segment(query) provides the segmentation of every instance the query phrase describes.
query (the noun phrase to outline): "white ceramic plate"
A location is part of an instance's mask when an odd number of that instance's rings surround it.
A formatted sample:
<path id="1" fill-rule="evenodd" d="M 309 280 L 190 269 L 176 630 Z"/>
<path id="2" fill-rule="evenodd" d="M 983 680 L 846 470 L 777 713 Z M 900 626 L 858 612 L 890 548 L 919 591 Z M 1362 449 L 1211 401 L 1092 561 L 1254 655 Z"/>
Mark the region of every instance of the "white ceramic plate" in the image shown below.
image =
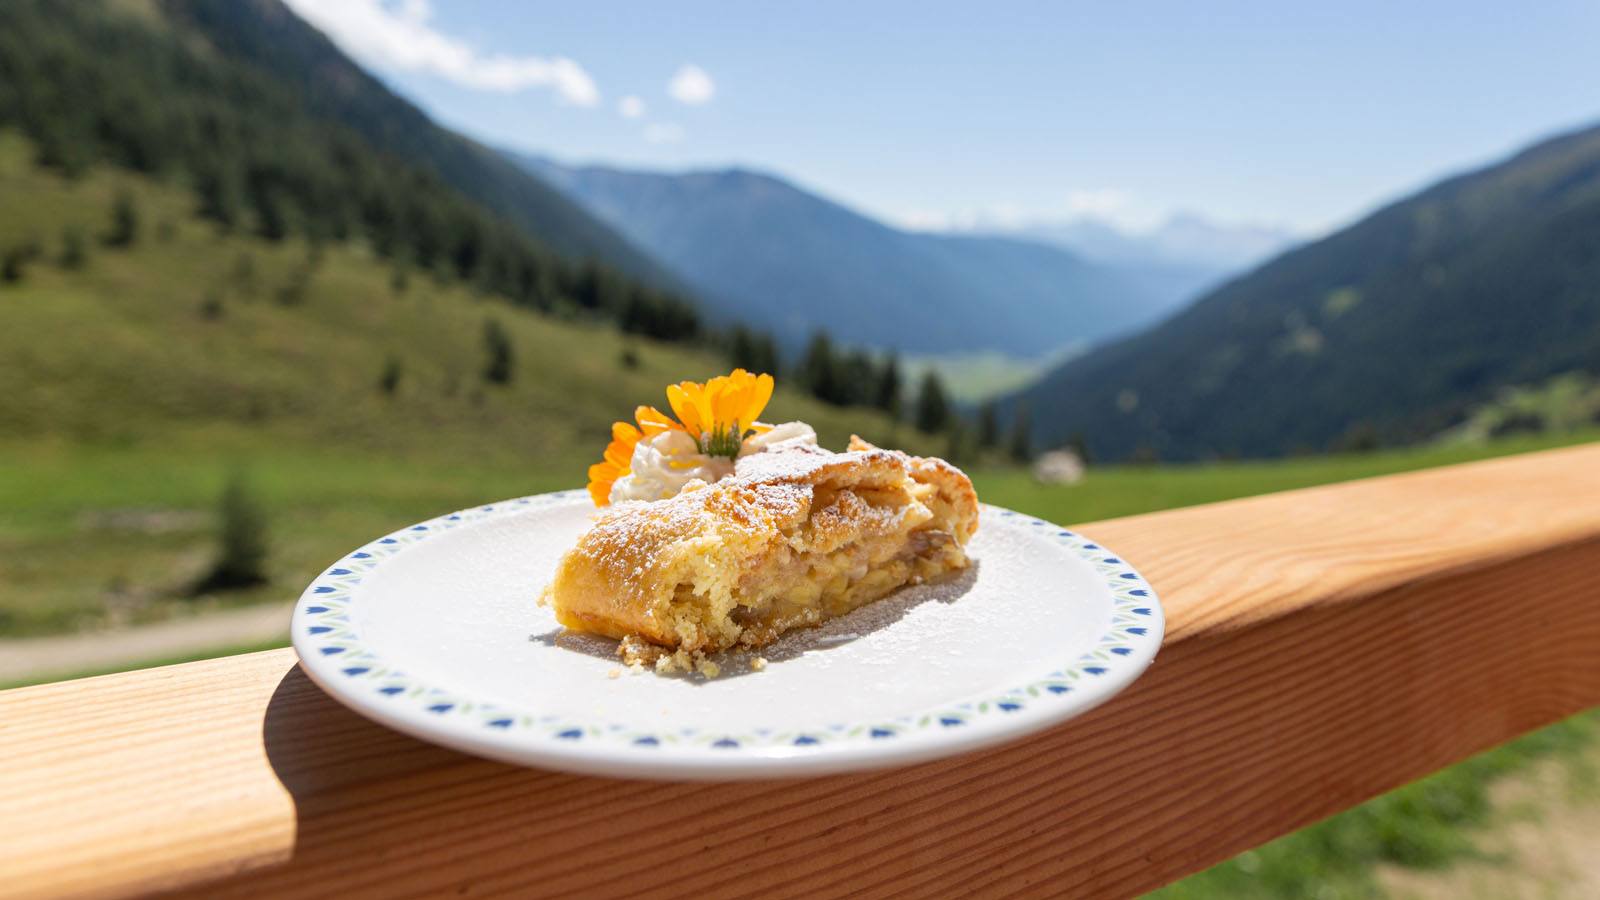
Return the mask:
<path id="1" fill-rule="evenodd" d="M 862 769 L 930 759 L 993 744 L 1053 725 L 1102 703 L 1134 680 L 1154 658 L 1164 632 L 1161 606 L 1145 581 L 1113 552 L 1048 522 L 988 506 L 969 549 L 976 566 L 954 582 L 908 589 L 822 627 L 794 633 L 763 650 L 765 671 L 754 671 L 749 654 L 726 653 L 720 678 L 668 677 L 619 669 L 613 642 L 563 633 L 550 612 L 534 603 L 560 556 L 587 527 L 592 508 L 583 490 L 513 500 L 444 516 L 375 541 L 340 560 L 308 586 L 292 618 L 293 643 L 310 678 L 355 711 L 413 736 L 487 757 L 534 766 L 624 777 L 683 779 L 768 778 Z"/>

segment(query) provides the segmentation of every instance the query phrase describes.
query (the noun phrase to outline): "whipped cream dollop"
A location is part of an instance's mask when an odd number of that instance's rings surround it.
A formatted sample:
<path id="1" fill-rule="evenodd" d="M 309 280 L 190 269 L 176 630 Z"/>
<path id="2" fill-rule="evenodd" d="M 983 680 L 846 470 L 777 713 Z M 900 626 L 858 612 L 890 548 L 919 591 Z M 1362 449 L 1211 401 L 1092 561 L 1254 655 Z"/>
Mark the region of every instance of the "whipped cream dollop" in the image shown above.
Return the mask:
<path id="1" fill-rule="evenodd" d="M 630 462 L 630 472 L 613 483 L 610 498 L 612 503 L 632 500 L 655 501 L 675 496 L 692 482 L 713 483 L 734 473 L 736 460 L 725 457 L 713 457 L 699 452 L 694 440 L 684 431 L 672 430 L 638 441 Z M 765 432 L 747 437 L 741 446 L 740 459 L 758 453 L 779 452 L 800 447 L 817 445 L 817 434 L 808 424 L 796 421 L 780 424 Z"/>

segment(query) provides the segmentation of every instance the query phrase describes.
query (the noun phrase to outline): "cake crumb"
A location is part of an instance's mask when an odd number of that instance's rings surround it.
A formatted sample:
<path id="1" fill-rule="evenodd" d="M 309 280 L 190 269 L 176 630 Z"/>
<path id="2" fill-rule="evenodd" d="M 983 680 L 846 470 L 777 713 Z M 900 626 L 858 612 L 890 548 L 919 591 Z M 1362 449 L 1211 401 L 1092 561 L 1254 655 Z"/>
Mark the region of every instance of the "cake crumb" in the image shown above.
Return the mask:
<path id="1" fill-rule="evenodd" d="M 721 671 L 720 665 L 708 659 L 702 657 L 695 661 L 695 667 L 698 672 L 708 679 L 717 677 Z"/>
<path id="2" fill-rule="evenodd" d="M 751 669 L 758 672 L 767 670 L 768 661 L 763 657 L 758 656 L 753 659 L 750 664 Z"/>
<path id="3" fill-rule="evenodd" d="M 607 676 L 610 679 L 616 679 L 620 677 L 621 673 L 621 669 L 617 667 L 613 667 L 608 671 Z"/>

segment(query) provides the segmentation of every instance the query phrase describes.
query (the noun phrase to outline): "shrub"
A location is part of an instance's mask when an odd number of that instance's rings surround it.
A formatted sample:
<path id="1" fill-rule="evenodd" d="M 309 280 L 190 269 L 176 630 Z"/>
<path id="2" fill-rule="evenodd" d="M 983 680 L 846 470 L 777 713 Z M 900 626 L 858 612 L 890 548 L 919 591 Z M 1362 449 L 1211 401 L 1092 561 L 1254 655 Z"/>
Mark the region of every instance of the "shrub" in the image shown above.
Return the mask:
<path id="1" fill-rule="evenodd" d="M 69 226 L 62 231 L 62 248 L 59 260 L 61 268 L 69 270 L 81 269 L 87 263 L 87 249 L 85 240 L 81 229 Z"/>
<path id="2" fill-rule="evenodd" d="M 486 361 L 483 373 L 484 380 L 492 384 L 505 385 L 512 381 L 514 373 L 514 353 L 509 336 L 498 320 L 490 319 L 485 321 L 484 338 Z"/>
<path id="3" fill-rule="evenodd" d="M 400 360 L 396 356 L 391 356 L 386 359 L 379 381 L 379 386 L 382 393 L 387 396 L 392 396 L 396 394 L 402 380 L 403 370 Z"/>
<path id="4" fill-rule="evenodd" d="M 111 247 L 128 247 L 137 242 L 140 224 L 138 212 L 131 194 L 124 190 L 118 193 L 114 201 L 110 227 L 104 238 L 104 243 Z"/>
<path id="5" fill-rule="evenodd" d="M 266 515 L 253 495 L 243 474 L 235 472 L 229 479 L 220 497 L 218 510 L 219 522 L 217 555 L 209 573 L 196 586 L 195 593 L 248 588 L 268 581 L 266 567 L 268 552 Z"/>
<path id="6" fill-rule="evenodd" d="M 276 294 L 277 303 L 284 306 L 297 306 L 302 304 L 306 299 L 312 276 L 312 269 L 305 267 L 297 267 L 292 271 L 284 284 L 280 286 Z"/>
<path id="7" fill-rule="evenodd" d="M 0 258 L 0 281 L 10 284 L 18 283 L 23 279 L 25 267 L 28 256 L 24 248 L 14 247 L 5 251 Z"/>
<path id="8" fill-rule="evenodd" d="M 241 252 L 235 260 L 231 273 L 233 287 L 241 294 L 248 297 L 254 295 L 257 287 L 257 274 L 254 258 L 249 252 Z"/>

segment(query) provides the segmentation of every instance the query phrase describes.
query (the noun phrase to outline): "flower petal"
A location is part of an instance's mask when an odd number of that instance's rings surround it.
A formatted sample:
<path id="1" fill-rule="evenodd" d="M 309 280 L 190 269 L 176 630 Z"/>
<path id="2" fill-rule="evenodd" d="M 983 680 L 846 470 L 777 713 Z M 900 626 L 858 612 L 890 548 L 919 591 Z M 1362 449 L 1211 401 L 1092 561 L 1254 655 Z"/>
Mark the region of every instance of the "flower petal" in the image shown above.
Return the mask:
<path id="1" fill-rule="evenodd" d="M 750 429 L 769 403 L 774 390 L 775 384 L 773 377 L 769 374 L 763 374 L 754 378 L 751 397 L 747 401 L 739 420 L 741 434 Z"/>
<path id="2" fill-rule="evenodd" d="M 683 430 L 683 426 L 664 413 L 651 406 L 640 405 L 635 411 L 635 419 L 638 423 L 644 437 L 652 437 L 663 432 L 671 430 Z"/>
<path id="3" fill-rule="evenodd" d="M 619 470 L 619 475 L 629 472 L 631 467 L 631 460 L 634 450 L 635 443 L 620 441 L 612 441 L 607 447 L 604 453 L 604 460 L 613 465 Z"/>
<path id="4" fill-rule="evenodd" d="M 590 466 L 588 470 L 589 481 L 588 490 L 592 500 L 597 507 L 603 507 L 610 504 L 609 496 L 612 486 L 625 469 L 620 469 L 610 461 L 601 461 Z"/>
<path id="5" fill-rule="evenodd" d="M 668 401 L 678 419 L 689 433 L 697 437 L 704 433 L 704 423 L 710 414 L 701 417 L 699 401 L 703 395 L 703 387 L 696 383 L 686 381 L 676 385 L 669 385 L 666 390 Z"/>

